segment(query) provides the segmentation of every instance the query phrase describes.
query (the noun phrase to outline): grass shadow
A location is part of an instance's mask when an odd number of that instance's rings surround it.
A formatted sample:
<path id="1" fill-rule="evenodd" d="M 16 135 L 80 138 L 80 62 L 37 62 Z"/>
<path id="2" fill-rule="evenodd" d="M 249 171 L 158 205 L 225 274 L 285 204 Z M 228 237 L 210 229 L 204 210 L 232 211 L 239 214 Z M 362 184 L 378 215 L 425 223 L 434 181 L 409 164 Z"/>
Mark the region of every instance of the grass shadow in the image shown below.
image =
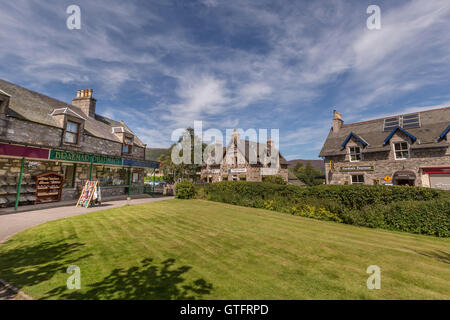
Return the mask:
<path id="1" fill-rule="evenodd" d="M 74 255 L 84 244 L 76 242 L 71 242 L 67 239 L 63 239 L 55 242 L 48 241 L 33 245 L 16 247 L 0 254 L 0 277 L 9 282 L 20 289 L 26 286 L 32 286 L 51 279 L 56 273 L 65 272 L 69 265 L 76 264 L 81 260 L 91 255 L 90 254 L 76 257 Z"/>
<path id="2" fill-rule="evenodd" d="M 152 259 L 143 259 L 139 267 L 134 266 L 127 269 L 123 268 L 116 268 L 110 274 L 100 281 L 89 285 L 87 291 L 77 291 L 69 292 L 65 285 L 54 289 L 48 292 L 44 299 L 49 298 L 74 299 L 78 300 L 85 299 L 101 300 L 106 299 L 149 300 L 171 300 L 200 299 L 212 291 L 213 285 L 202 279 L 187 282 L 183 276 L 187 272 L 192 268 L 189 266 L 175 266 L 175 259 L 168 259 L 159 264 L 154 263 Z"/>
<path id="3" fill-rule="evenodd" d="M 439 250 L 425 251 L 419 251 L 413 250 L 417 253 L 424 256 L 429 257 L 438 261 L 450 264 L 450 254 L 444 251 Z"/>

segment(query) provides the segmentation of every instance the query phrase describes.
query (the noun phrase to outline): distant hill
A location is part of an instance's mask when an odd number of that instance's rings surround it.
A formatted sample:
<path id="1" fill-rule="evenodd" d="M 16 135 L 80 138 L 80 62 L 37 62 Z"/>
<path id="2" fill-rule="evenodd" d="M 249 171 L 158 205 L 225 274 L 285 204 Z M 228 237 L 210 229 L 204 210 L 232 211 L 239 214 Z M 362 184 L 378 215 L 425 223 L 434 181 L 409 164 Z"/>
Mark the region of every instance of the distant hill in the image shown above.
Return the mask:
<path id="1" fill-rule="evenodd" d="M 169 149 L 167 148 L 147 148 L 145 152 L 146 152 L 146 159 L 148 160 L 155 161 L 159 161 L 159 157 L 164 154 L 168 155 Z"/>
<path id="2" fill-rule="evenodd" d="M 310 163 L 312 167 L 317 168 L 323 171 L 325 171 L 325 167 L 324 162 L 323 160 L 310 160 L 298 159 L 294 159 L 296 160 L 292 160 L 288 161 L 288 167 L 294 167 L 297 162 L 302 162 L 304 166 L 305 165 L 308 163 Z"/>

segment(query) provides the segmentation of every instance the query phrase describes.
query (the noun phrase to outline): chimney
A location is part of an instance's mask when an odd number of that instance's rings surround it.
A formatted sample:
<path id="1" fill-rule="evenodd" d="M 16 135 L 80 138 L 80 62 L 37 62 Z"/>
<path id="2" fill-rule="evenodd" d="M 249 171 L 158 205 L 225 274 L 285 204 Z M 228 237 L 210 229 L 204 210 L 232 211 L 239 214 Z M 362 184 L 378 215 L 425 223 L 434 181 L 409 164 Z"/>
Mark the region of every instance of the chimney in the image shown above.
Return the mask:
<path id="1" fill-rule="evenodd" d="M 91 89 L 85 89 L 83 90 L 78 90 L 77 92 L 77 96 L 72 101 L 72 105 L 79 107 L 83 112 L 86 115 L 91 117 L 95 117 L 96 99 L 93 98 L 93 90 Z"/>
<path id="2" fill-rule="evenodd" d="M 333 110 L 332 128 L 335 133 L 339 132 L 340 128 L 342 128 L 344 122 L 340 113 L 335 110 Z"/>

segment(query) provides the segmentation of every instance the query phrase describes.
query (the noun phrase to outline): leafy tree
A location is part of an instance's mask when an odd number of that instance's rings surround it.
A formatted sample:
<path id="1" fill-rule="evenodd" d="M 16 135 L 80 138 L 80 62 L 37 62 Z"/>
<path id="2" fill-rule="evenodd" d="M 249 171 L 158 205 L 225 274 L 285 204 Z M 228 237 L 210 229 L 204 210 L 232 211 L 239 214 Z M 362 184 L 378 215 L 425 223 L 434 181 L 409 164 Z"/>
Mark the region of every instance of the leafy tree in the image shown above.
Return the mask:
<path id="1" fill-rule="evenodd" d="M 296 163 L 294 167 L 290 169 L 291 171 L 297 178 L 308 186 L 320 185 L 324 183 L 325 179 L 325 176 L 323 172 L 319 169 L 312 167 L 312 165 L 308 162 L 305 167 L 305 165 L 302 165 L 304 164 L 300 161 Z"/>
<path id="2" fill-rule="evenodd" d="M 194 129 L 188 127 L 182 137 L 180 137 L 178 141 L 171 146 L 167 155 L 161 155 L 159 159 L 161 166 L 160 170 L 163 172 L 165 180 L 169 182 L 173 182 L 182 179 L 188 179 L 192 181 L 195 181 L 199 179 L 199 175 L 197 173 L 201 171 L 202 165 L 194 163 L 194 158 L 195 144 L 201 144 L 202 148 L 201 151 L 202 155 L 207 145 L 201 142 L 200 138 L 194 135 Z M 181 162 L 183 163 L 174 163 L 172 156 L 173 152 L 186 160 L 190 160 L 189 163 Z M 189 150 L 190 156 L 185 154 L 184 155 L 185 150 Z"/>

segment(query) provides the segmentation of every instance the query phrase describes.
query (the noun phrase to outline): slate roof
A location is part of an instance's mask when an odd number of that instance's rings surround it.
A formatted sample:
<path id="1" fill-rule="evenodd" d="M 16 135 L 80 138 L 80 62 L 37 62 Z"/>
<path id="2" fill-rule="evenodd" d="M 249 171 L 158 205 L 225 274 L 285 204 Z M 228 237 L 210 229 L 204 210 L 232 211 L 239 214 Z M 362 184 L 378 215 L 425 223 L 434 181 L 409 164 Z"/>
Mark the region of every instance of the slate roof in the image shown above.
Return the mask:
<path id="1" fill-rule="evenodd" d="M 336 155 L 342 155 L 346 154 L 346 148 L 343 148 L 342 145 L 348 136 L 352 133 L 360 137 L 369 144 L 361 150 L 364 152 L 369 152 L 390 151 L 390 146 L 384 142 L 394 130 L 384 131 L 384 119 L 396 117 L 396 116 L 387 117 L 361 122 L 346 124 L 336 133 L 331 129 L 319 155 L 320 157 Z M 439 139 L 440 136 L 450 124 L 450 107 L 436 109 L 402 115 L 407 115 L 419 113 L 421 125 L 419 128 L 411 128 L 405 129 L 409 134 L 417 138 L 415 142 L 411 144 L 411 149 L 446 147 L 450 145 L 448 140 Z"/>
<path id="2" fill-rule="evenodd" d="M 86 133 L 99 138 L 118 142 L 122 142 L 112 131 L 112 127 L 118 127 L 122 126 L 128 132 L 134 135 L 134 144 L 138 146 L 144 147 L 145 145 L 123 121 L 116 121 L 100 115 L 95 114 L 95 119 L 84 114 L 81 109 L 77 107 L 39 93 L 0 79 L 0 90 L 6 93 L 11 97 L 9 102 L 8 115 L 9 116 L 50 126 L 61 128 L 60 124 L 52 115 L 53 112 L 75 114 L 86 119 L 84 128 Z"/>

